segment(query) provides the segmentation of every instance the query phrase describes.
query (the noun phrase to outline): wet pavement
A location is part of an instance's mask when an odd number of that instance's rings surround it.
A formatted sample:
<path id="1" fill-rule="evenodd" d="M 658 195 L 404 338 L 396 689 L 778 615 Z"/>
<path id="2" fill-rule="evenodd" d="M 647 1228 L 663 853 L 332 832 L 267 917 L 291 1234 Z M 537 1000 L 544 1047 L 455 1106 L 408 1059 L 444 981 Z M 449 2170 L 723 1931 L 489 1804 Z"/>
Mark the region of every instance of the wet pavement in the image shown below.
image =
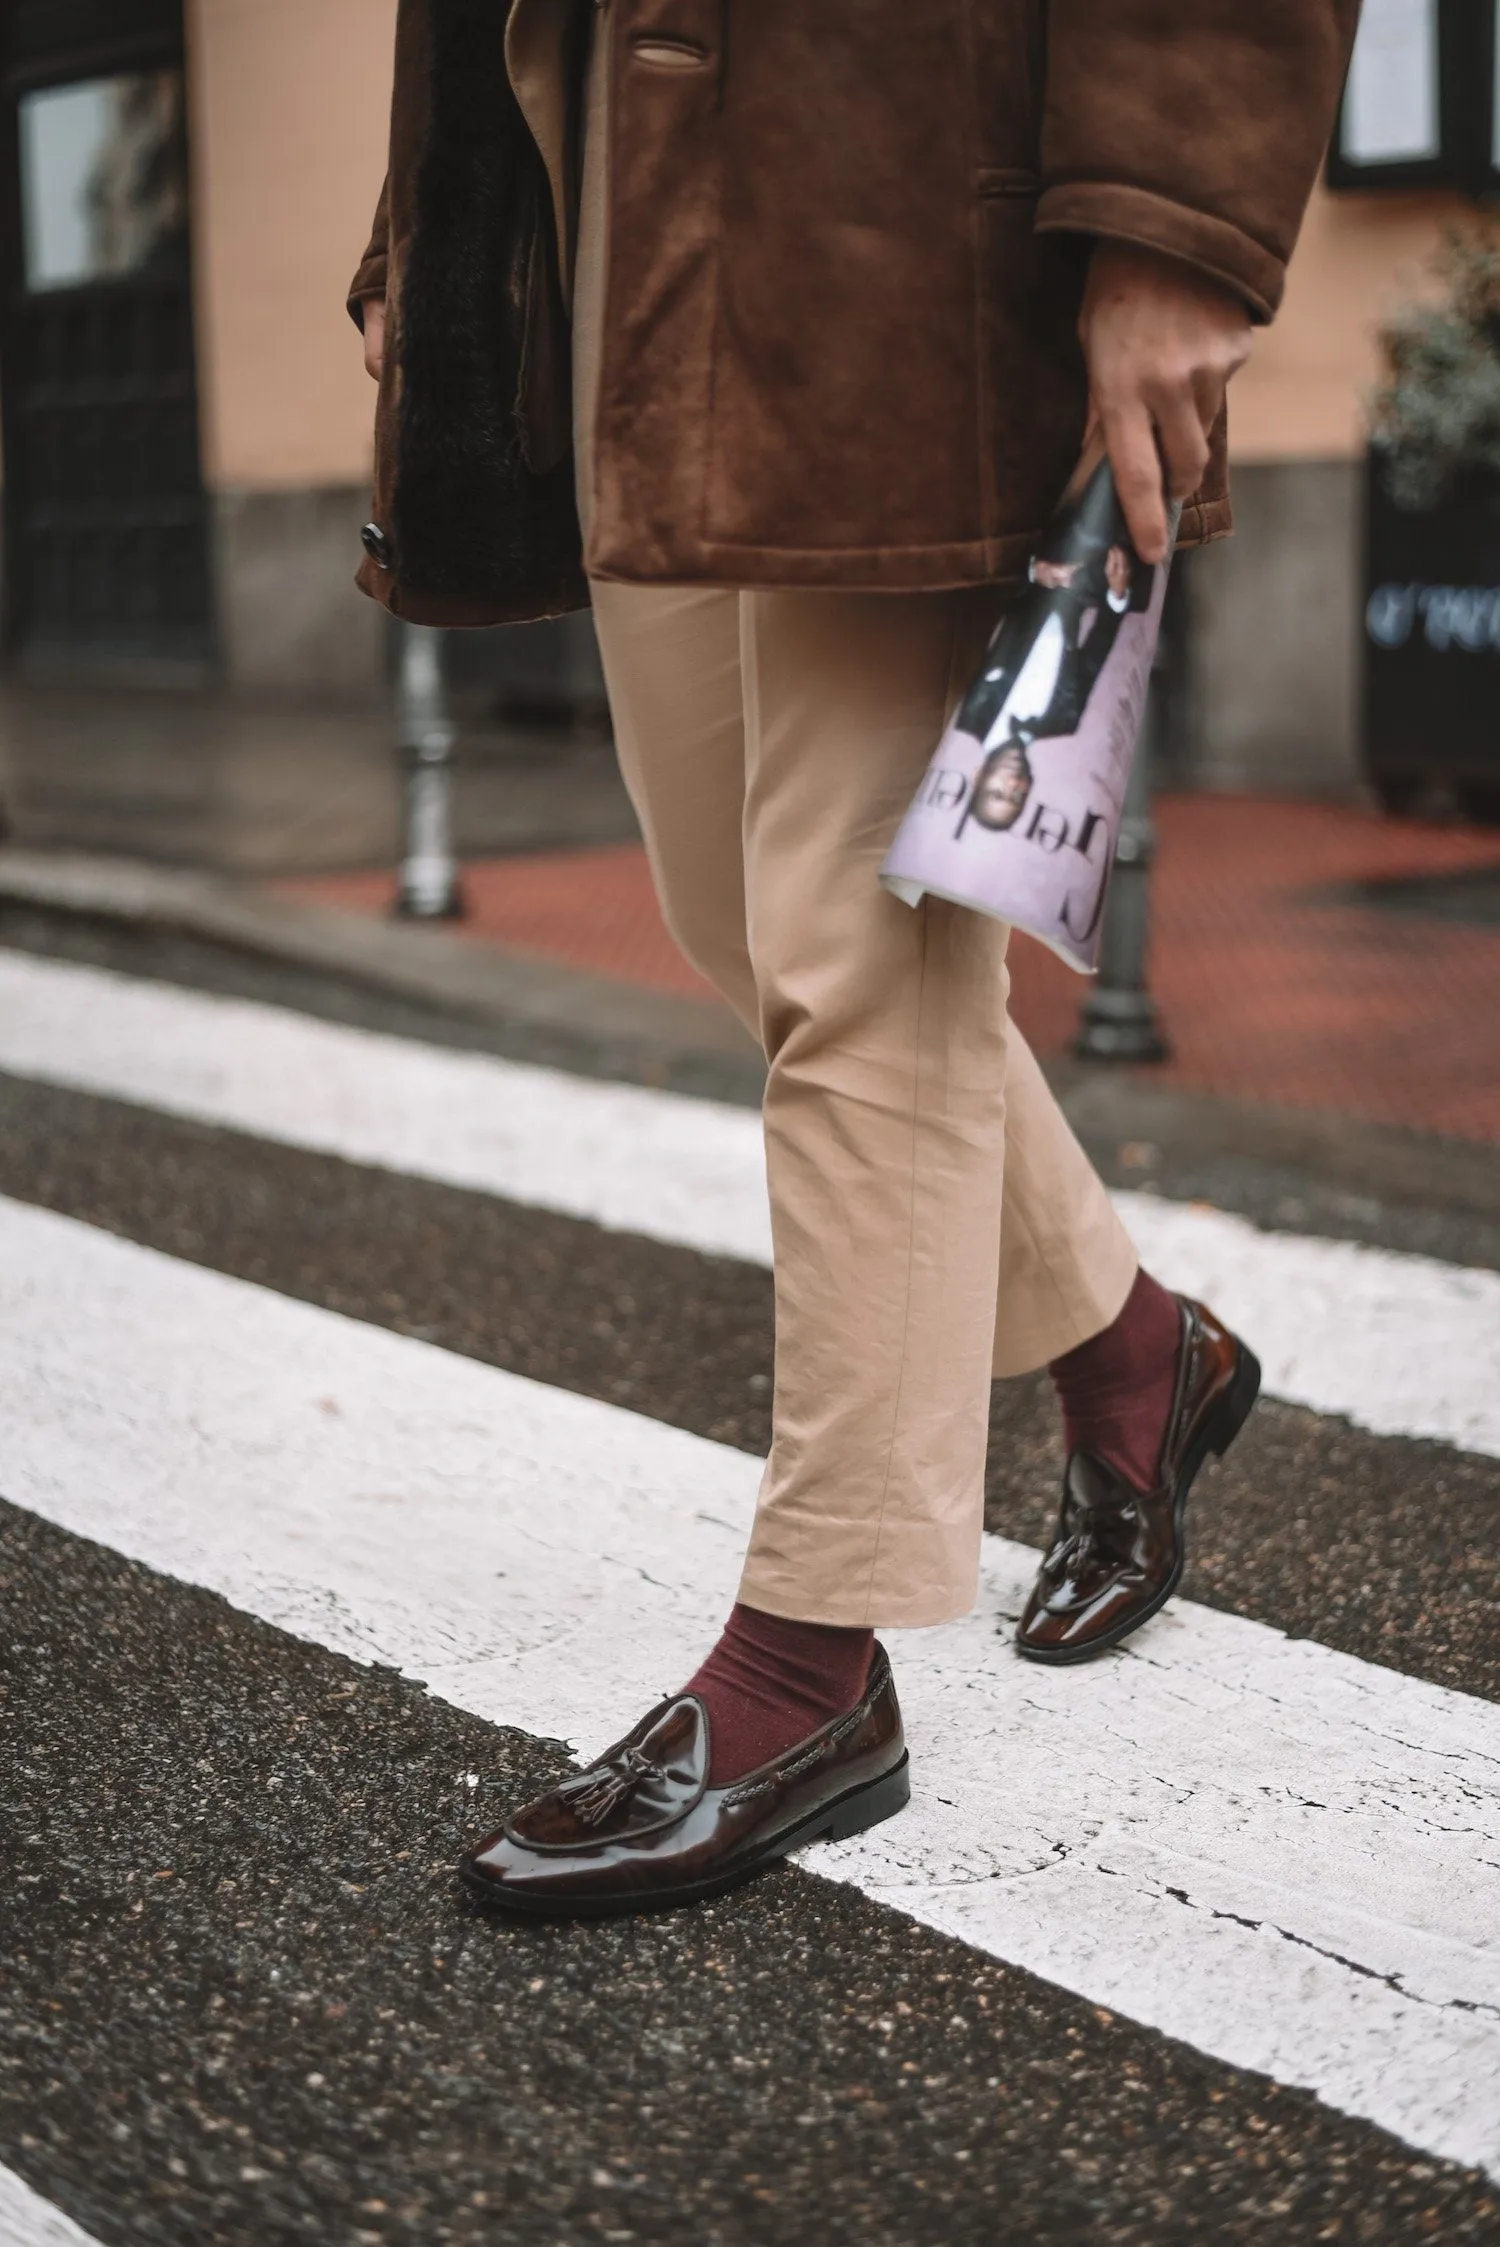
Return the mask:
<path id="1" fill-rule="evenodd" d="M 1262 1103 L 1500 1144 L 1500 1076 L 1489 1024 L 1500 979 L 1500 933 L 1492 900 L 1500 893 L 1500 834 L 1491 828 L 1392 818 L 1353 805 L 1187 794 L 1157 801 L 1158 850 L 1151 879 L 1151 979 L 1173 1055 L 1149 1080 L 1225 1100 Z M 664 992 L 707 993 L 662 926 L 640 846 L 476 864 L 471 873 L 474 943 L 519 948 Z M 1087 986 L 1046 948 L 1019 937 L 1012 946 L 1012 1012 L 1037 1053 L 1048 1060 L 1071 1051 Z M 390 879 L 361 871 L 290 884 L 288 894 L 371 915 L 386 909 Z"/>

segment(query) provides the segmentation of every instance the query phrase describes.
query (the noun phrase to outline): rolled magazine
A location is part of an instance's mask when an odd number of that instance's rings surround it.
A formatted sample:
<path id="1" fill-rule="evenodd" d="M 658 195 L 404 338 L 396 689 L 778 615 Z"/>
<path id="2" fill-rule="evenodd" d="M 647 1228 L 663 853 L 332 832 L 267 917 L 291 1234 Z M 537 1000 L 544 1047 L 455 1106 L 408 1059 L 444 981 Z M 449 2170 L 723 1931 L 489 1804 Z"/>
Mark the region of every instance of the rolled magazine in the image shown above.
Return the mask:
<path id="1" fill-rule="evenodd" d="M 1086 458 L 1030 562 L 1027 585 L 996 627 L 981 670 L 945 732 L 880 872 L 882 883 L 910 906 L 933 895 L 999 918 L 1041 940 L 1081 974 L 1096 971 L 1108 882 L 1159 633 L 1169 567 L 1143 564 L 1130 540 L 1109 463 Z"/>

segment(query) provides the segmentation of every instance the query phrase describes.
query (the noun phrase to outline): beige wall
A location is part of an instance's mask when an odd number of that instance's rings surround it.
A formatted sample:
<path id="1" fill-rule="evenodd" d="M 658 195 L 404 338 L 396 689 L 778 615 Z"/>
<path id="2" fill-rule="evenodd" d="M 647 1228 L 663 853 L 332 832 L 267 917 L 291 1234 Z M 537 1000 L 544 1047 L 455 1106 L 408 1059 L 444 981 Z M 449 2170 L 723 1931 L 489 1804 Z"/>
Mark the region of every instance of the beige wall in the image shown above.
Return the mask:
<path id="1" fill-rule="evenodd" d="M 363 249 L 384 166 L 395 0 L 187 0 L 196 190 L 197 289 L 206 471 L 213 487 L 260 491 L 361 482 L 369 469 L 373 399 L 354 331 L 343 310 L 344 287 Z"/>
<path id="2" fill-rule="evenodd" d="M 1283 310 L 1271 330 L 1260 333 L 1252 360 L 1235 381 L 1231 419 L 1234 457 L 1244 461 L 1350 458 L 1363 450 L 1363 399 L 1377 376 L 1376 328 L 1388 312 L 1422 287 L 1423 270 L 1445 226 L 1473 208 L 1454 195 L 1331 194 L 1317 190 L 1291 267 Z"/>

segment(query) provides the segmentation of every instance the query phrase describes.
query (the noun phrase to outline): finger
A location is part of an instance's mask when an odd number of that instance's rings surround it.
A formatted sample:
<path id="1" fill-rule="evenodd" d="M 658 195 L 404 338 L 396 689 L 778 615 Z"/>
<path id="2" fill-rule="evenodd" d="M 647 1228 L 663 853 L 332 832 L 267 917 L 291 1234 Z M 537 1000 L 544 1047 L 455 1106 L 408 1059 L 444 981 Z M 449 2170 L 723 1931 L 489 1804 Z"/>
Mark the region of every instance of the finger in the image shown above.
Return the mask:
<path id="1" fill-rule="evenodd" d="M 1153 404 L 1157 438 L 1165 474 L 1166 489 L 1172 501 L 1183 501 L 1199 488 L 1210 455 L 1208 440 L 1193 391 L 1189 388 L 1175 388 Z"/>
<path id="2" fill-rule="evenodd" d="M 379 381 L 382 374 L 385 335 L 385 305 L 381 300 L 372 298 L 365 302 L 362 323 L 365 347 L 364 354 L 366 370 L 374 380 Z"/>
<path id="3" fill-rule="evenodd" d="M 1080 452 L 1080 462 L 1095 468 L 1105 456 L 1106 448 L 1102 416 L 1099 407 L 1091 398 L 1088 415 Z"/>
<path id="4" fill-rule="evenodd" d="M 1168 547 L 1167 522 L 1162 473 L 1151 416 L 1143 403 L 1135 402 L 1128 408 L 1103 412 L 1102 419 L 1117 490 L 1133 544 L 1141 560 L 1151 565 L 1166 560 Z"/>
<path id="5" fill-rule="evenodd" d="M 1206 439 L 1211 443 L 1213 431 L 1224 409 L 1228 378 L 1212 370 L 1204 369 L 1195 374 L 1193 385 L 1195 402 Z"/>

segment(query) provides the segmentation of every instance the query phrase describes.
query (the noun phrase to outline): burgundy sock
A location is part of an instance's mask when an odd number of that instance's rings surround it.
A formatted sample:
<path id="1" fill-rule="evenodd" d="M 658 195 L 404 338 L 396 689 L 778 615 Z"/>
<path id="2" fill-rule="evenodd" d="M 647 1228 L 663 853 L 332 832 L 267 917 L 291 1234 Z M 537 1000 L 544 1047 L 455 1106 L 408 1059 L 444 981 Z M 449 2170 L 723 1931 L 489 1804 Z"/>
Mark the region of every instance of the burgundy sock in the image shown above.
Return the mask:
<path id="1" fill-rule="evenodd" d="M 699 1695 L 707 1706 L 711 1727 L 710 1785 L 726 1785 L 788 1750 L 857 1703 L 867 1680 L 874 1640 L 873 1631 L 786 1620 L 737 1603 L 716 1646 L 685 1690 Z"/>
<path id="2" fill-rule="evenodd" d="M 1136 1489 L 1147 1490 L 1157 1481 L 1163 1442 L 1174 1393 L 1183 1327 L 1177 1298 L 1141 1270 L 1121 1313 L 1109 1328 L 1050 1364 L 1049 1369 L 1063 1410 L 1067 1450 L 1085 1448 L 1103 1458 Z"/>

